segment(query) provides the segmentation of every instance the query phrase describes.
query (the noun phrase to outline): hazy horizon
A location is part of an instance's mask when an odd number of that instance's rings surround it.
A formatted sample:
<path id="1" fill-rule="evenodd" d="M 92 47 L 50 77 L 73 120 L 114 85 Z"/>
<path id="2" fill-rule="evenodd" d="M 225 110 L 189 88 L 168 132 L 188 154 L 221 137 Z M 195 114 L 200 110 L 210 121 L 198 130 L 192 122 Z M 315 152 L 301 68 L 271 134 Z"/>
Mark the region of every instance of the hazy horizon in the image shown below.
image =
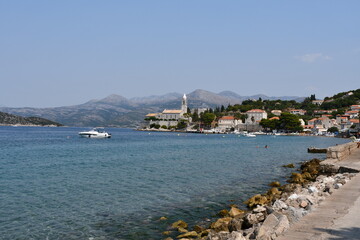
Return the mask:
<path id="1" fill-rule="evenodd" d="M 215 93 L 229 90 L 243 96 L 262 94 L 269 96 L 294 96 L 305 97 L 314 94 L 321 98 L 360 87 L 360 32 L 356 27 L 360 20 L 359 1 L 279 1 L 231 1 L 221 2 L 209 0 L 191 1 L 111 1 L 101 2 L 84 0 L 52 2 L 40 0 L 36 1 L 20 1 L 0 1 L 0 77 L 2 92 L 0 96 L 0 106 L 15 107 L 52 107 L 76 105 L 95 99 L 101 99 L 111 94 L 115 94 L 130 98 L 165 94 L 173 92 L 188 93 L 200 88 Z"/>

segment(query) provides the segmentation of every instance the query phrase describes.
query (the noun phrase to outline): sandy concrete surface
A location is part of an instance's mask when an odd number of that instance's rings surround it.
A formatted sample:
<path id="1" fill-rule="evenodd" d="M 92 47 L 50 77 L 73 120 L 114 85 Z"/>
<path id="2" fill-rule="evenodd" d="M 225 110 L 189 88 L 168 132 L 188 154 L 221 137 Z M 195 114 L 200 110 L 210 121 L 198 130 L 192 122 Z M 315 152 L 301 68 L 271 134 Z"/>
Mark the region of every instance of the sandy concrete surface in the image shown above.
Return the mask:
<path id="1" fill-rule="evenodd" d="M 326 199 L 313 211 L 304 217 L 298 222 L 291 226 L 289 230 L 277 238 L 277 240 L 333 240 L 338 239 L 345 240 L 360 240 L 360 173 L 359 173 L 343 186 Z M 333 163 L 342 167 L 355 169 L 360 171 L 360 149 L 356 149 L 349 157 L 344 160 Z"/>

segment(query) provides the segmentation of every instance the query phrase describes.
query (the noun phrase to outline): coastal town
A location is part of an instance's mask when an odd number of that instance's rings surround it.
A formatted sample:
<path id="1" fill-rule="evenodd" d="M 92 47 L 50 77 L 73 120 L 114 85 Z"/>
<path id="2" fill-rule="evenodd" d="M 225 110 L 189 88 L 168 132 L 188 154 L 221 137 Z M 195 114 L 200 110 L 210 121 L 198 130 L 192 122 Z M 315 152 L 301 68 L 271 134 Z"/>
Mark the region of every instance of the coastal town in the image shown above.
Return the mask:
<path id="1" fill-rule="evenodd" d="M 347 137 L 352 136 L 359 137 L 360 129 L 359 118 L 360 104 L 358 96 L 360 94 L 360 90 L 355 90 L 344 93 L 340 93 L 330 98 L 326 98 L 323 100 L 316 99 L 314 94 L 300 103 L 293 101 L 250 99 L 245 101 L 241 104 L 215 107 L 215 109 L 209 108 L 198 108 L 190 109 L 188 105 L 188 97 L 184 94 L 182 98 L 180 109 L 165 109 L 160 113 L 150 113 L 145 116 L 145 123 L 141 126 L 141 130 L 160 131 L 181 131 L 199 133 L 233 133 L 238 134 L 251 132 L 255 134 L 293 134 L 327 136 L 336 136 Z"/>

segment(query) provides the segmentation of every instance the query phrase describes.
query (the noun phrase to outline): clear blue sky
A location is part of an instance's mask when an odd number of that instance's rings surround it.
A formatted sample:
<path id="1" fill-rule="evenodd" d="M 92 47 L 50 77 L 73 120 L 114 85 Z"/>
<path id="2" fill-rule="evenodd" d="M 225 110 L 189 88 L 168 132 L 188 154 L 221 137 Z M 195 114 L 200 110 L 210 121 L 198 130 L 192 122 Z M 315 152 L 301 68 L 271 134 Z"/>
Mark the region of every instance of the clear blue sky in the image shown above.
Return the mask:
<path id="1" fill-rule="evenodd" d="M 92 99 L 99 99 L 111 94 L 117 94 L 127 97 L 158 95 L 170 92 L 188 93 L 199 88 L 215 92 L 230 90 L 242 95 L 265 94 L 271 96 L 281 96 L 286 95 L 307 96 L 314 93 L 320 98 L 342 91 L 360 88 L 360 1 L 312 1 L 212 1 L 208 0 L 186 1 L 147 1 L 91 1 L 87 0 L 35 1 L 0 0 L 0 106 L 19 107 L 50 107 L 80 104 Z"/>

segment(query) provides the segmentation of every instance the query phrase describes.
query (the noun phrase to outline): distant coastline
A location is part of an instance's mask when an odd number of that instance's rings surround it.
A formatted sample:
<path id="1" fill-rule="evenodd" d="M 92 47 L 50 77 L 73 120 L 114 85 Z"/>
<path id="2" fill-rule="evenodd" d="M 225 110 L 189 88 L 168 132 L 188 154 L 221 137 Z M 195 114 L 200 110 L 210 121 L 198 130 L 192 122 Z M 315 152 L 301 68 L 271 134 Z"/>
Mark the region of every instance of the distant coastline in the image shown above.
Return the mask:
<path id="1" fill-rule="evenodd" d="M 0 126 L 39 126 L 52 127 L 56 127 L 63 126 L 63 124 L 58 123 L 44 118 L 36 117 L 23 117 L 3 112 L 0 112 Z"/>

